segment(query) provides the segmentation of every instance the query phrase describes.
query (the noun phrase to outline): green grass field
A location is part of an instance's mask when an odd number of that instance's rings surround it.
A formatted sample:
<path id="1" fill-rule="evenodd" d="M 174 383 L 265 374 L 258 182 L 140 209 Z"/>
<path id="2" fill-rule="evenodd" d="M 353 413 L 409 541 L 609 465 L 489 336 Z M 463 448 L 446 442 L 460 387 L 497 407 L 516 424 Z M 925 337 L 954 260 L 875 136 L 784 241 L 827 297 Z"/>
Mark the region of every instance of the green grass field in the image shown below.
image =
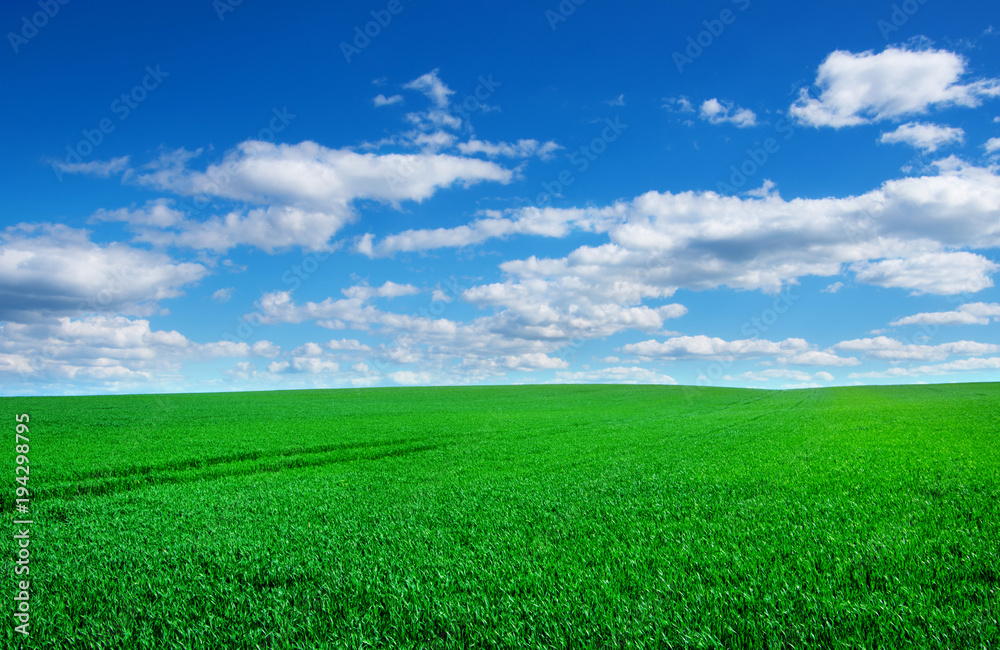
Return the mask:
<path id="1" fill-rule="evenodd" d="M 0 401 L 10 440 L 4 512 L 14 512 L 14 413 L 30 413 L 31 557 L 31 636 L 16 634 L 8 613 L 3 646 L 41 648 L 257 648 L 528 647 L 797 648 L 1000 648 L 1000 383 L 775 391 L 619 386 L 495 387 L 351 390 L 156 396 L 5 398 Z M 6 607 L 13 613 L 15 545 L 7 538 Z"/>

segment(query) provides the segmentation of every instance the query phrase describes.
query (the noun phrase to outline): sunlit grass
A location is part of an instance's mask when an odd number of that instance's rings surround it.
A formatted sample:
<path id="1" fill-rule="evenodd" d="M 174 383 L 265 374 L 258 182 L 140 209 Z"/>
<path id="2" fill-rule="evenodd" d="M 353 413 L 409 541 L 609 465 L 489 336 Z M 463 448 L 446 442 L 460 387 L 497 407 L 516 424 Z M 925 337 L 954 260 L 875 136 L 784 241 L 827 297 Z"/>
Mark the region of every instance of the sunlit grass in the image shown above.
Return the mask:
<path id="1" fill-rule="evenodd" d="M 391 389 L 162 396 L 3 399 L 4 411 L 31 413 L 33 498 L 32 633 L 26 648 L 676 647 L 929 647 L 996 648 L 1000 643 L 997 575 L 1000 559 L 1000 384 L 962 385 L 831 389 L 781 392 L 669 387 L 588 386 Z M 8 513 L 13 499 L 12 486 L 3 496 Z"/>

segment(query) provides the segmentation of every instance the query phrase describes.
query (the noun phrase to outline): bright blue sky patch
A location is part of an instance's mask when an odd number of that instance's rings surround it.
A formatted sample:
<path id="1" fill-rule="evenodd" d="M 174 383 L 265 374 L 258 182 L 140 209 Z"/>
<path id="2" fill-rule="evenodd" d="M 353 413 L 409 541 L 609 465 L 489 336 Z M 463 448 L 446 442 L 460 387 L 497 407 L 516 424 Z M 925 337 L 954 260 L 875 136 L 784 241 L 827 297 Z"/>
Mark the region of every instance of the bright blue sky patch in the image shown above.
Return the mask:
<path id="1" fill-rule="evenodd" d="M 759 3 L 755 0 L 618 4 L 590 1 L 478 3 L 456 2 L 276 3 L 198 0 L 161 3 L 6 2 L 0 11 L 7 49 L 1 71 L 7 122 L 0 172 L 6 181 L 0 247 L 0 383 L 7 394 L 191 391 L 395 385 L 620 382 L 778 387 L 1000 380 L 1000 265 L 1000 14 L 993 2 Z"/>

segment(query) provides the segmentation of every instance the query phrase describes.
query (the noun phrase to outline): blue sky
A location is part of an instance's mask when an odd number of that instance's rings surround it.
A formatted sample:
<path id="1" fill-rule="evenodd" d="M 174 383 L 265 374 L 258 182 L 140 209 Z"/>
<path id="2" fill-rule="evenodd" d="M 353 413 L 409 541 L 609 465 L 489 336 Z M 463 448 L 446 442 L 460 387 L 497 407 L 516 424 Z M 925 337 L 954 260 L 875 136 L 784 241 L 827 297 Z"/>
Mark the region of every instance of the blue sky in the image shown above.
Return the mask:
<path id="1" fill-rule="evenodd" d="M 774 387 L 1000 380 L 1000 166 L 1000 14 L 994 2 L 763 3 L 756 0 L 617 4 L 586 0 L 494 3 L 394 1 L 285 4 L 230 0 L 147 3 L 18 0 L 2 6 L 5 137 L 0 149 L 4 204 L 0 236 L 0 384 L 7 395 L 210 391 L 402 385 L 625 382 Z"/>

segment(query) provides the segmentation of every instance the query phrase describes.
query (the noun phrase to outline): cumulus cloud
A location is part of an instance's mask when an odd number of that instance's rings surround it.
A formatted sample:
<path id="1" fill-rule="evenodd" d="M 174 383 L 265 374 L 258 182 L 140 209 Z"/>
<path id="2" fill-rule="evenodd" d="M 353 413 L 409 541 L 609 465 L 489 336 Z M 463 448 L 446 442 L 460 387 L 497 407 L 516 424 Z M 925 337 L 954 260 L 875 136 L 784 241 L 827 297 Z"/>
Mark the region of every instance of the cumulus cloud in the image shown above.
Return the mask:
<path id="1" fill-rule="evenodd" d="M 753 382 L 766 382 L 775 379 L 782 379 L 791 380 L 799 382 L 830 382 L 834 380 L 834 376 L 828 372 L 824 371 L 813 373 L 809 373 L 804 371 L 784 369 L 769 369 L 761 371 L 749 371 L 741 374 L 738 378 Z"/>
<path id="2" fill-rule="evenodd" d="M 365 300 L 374 297 L 389 298 L 393 298 L 410 295 L 414 295 L 420 292 L 418 288 L 409 284 L 401 284 L 390 281 L 386 281 L 384 284 L 378 287 L 372 287 L 365 285 L 356 285 L 344 290 L 345 295 L 351 298 L 357 297 Z"/>
<path id="3" fill-rule="evenodd" d="M 906 289 L 916 293 L 959 293 L 989 288 L 996 265 L 981 254 L 956 249 L 1000 246 L 1000 179 L 994 171 L 948 159 L 937 162 L 937 175 L 892 180 L 865 194 L 843 198 L 787 199 L 773 193 L 763 197 L 722 196 L 713 192 L 651 192 L 612 206 L 570 212 L 550 207 L 545 213 L 547 223 L 571 224 L 573 229 L 557 228 L 555 234 L 574 231 L 607 232 L 608 243 L 581 246 L 562 258 L 531 258 L 506 261 L 500 267 L 513 284 L 529 281 L 588 285 L 610 294 L 623 289 L 644 297 L 669 296 L 680 288 L 701 290 L 719 287 L 775 292 L 805 276 L 838 276 L 850 268 L 859 282 Z M 399 239 L 384 238 L 384 253 L 482 241 L 491 235 L 514 233 L 517 214 L 504 219 L 444 230 L 409 232 Z"/>
<path id="4" fill-rule="evenodd" d="M 859 365 L 860 361 L 854 357 L 842 357 L 830 351 L 812 350 L 781 358 L 780 361 L 784 364 L 810 366 L 848 366 Z"/>
<path id="5" fill-rule="evenodd" d="M 30 321 L 57 316 L 73 316 L 85 313 L 116 313 L 132 315 L 147 315 L 158 309 L 158 301 L 183 295 L 183 288 L 197 282 L 207 275 L 208 269 L 202 264 L 176 261 L 166 255 L 116 243 L 102 245 L 91 241 L 87 231 L 54 224 L 22 225 L 7 228 L 0 235 L 0 320 Z"/>
<path id="6" fill-rule="evenodd" d="M 941 312 L 932 312 L 920 313 L 895 320 L 890 323 L 891 326 L 921 325 L 925 324 L 942 326 L 955 325 L 986 325 L 992 322 L 1000 321 L 1000 303 L 990 303 L 976 302 L 961 305 L 957 310 Z"/>
<path id="7" fill-rule="evenodd" d="M 94 218 L 103 221 L 124 221 L 137 230 L 139 240 L 161 245 L 173 245 L 221 251 L 243 244 L 255 246 L 266 251 L 295 246 L 317 251 L 328 247 L 329 239 L 357 216 L 351 204 L 359 200 L 375 200 L 398 207 L 402 201 L 423 202 L 440 189 L 460 183 L 467 187 L 485 181 L 509 183 L 514 173 L 490 161 L 445 154 L 389 154 L 359 153 L 347 148 L 331 149 L 310 141 L 294 144 L 278 144 L 248 140 L 202 172 L 186 167 L 193 155 L 165 156 L 133 177 L 138 184 L 186 196 L 215 197 L 257 205 L 200 220 L 185 218 L 163 202 L 138 210 L 99 211 Z"/>
<path id="8" fill-rule="evenodd" d="M 527 158 L 536 156 L 543 160 L 550 160 L 556 151 L 562 148 L 558 144 L 551 140 L 544 143 L 534 139 L 522 139 L 514 143 L 502 142 L 496 143 L 480 140 L 474 138 L 458 145 L 459 151 L 466 155 L 481 153 L 489 157 Z"/>
<path id="9" fill-rule="evenodd" d="M 435 69 L 430 72 L 424 74 L 403 86 L 404 88 L 418 91 L 423 93 L 434 102 L 435 105 L 440 108 L 446 108 L 450 102 L 449 97 L 454 93 L 439 77 L 439 69 Z"/>
<path id="10" fill-rule="evenodd" d="M 756 116 L 754 111 L 736 106 L 731 102 L 724 102 L 712 97 L 701 104 L 699 116 L 711 124 L 720 124 L 729 123 L 739 128 L 751 127 L 756 125 Z"/>
<path id="11" fill-rule="evenodd" d="M 259 319 L 263 324 L 313 321 L 322 328 L 362 330 L 373 336 L 384 337 L 388 342 L 367 350 L 365 363 L 380 370 L 380 375 L 387 377 L 401 366 L 416 366 L 440 380 L 463 383 L 481 380 L 515 371 L 527 372 L 566 369 L 569 363 L 557 355 L 558 351 L 576 349 L 583 341 L 607 336 L 626 329 L 660 331 L 665 320 L 682 316 L 687 308 L 677 304 L 654 306 L 630 304 L 627 292 L 610 295 L 591 293 L 587 286 L 528 287 L 498 283 L 452 290 L 464 300 L 494 312 L 464 323 L 419 313 L 399 313 L 382 309 L 373 304 L 376 297 L 397 291 L 381 291 L 365 286 L 344 289 L 342 298 L 328 298 L 323 301 L 296 303 L 289 292 L 272 292 L 261 297 Z M 331 348 L 347 349 L 347 343 L 331 343 Z"/>
<path id="12" fill-rule="evenodd" d="M 383 94 L 380 94 L 372 99 L 374 106 L 379 107 L 401 103 L 405 100 L 402 95 L 393 95 L 388 97 Z"/>
<path id="13" fill-rule="evenodd" d="M 955 294 L 979 291 L 994 285 L 989 276 L 999 268 L 995 263 L 981 255 L 968 252 L 934 252 L 908 257 L 856 263 L 852 267 L 858 281 L 884 287 L 910 289 L 915 293 Z"/>
<path id="14" fill-rule="evenodd" d="M 336 351 L 356 351 L 367 352 L 371 351 L 371 347 L 355 339 L 348 339 L 334 339 L 328 342 L 326 345 L 329 349 Z"/>
<path id="15" fill-rule="evenodd" d="M 563 237 L 575 230 L 594 232 L 605 232 L 622 216 L 624 207 L 620 205 L 603 208 L 569 209 L 539 208 L 531 207 L 503 212 L 489 211 L 482 217 L 469 224 L 451 228 L 415 229 L 388 236 L 376 243 L 372 234 L 367 234 L 359 240 L 355 247 L 357 251 L 372 257 L 390 256 L 398 252 L 424 251 L 449 247 L 463 247 L 481 243 L 494 238 L 504 238 L 516 234 L 552 237 Z"/>
<path id="16" fill-rule="evenodd" d="M 706 359 L 730 361 L 749 358 L 790 356 L 810 350 L 811 345 L 803 339 L 791 338 L 779 342 L 760 339 L 748 339 L 728 341 L 720 338 L 703 335 L 674 337 L 663 341 L 649 340 L 622 346 L 619 351 L 645 359 L 677 360 L 682 359 Z"/>
<path id="17" fill-rule="evenodd" d="M 205 343 L 194 342 L 175 330 L 154 330 L 147 319 L 132 319 L 122 316 L 89 315 L 79 318 L 61 317 L 44 322 L 26 324 L 8 322 L 0 326 L 0 354 L 9 360 L 0 368 L 21 373 L 24 378 L 33 380 L 103 382 L 126 380 L 145 383 L 176 374 L 184 363 L 231 357 L 252 357 L 273 358 L 280 353 L 280 348 L 266 339 L 252 343 L 225 340 Z"/>
<path id="18" fill-rule="evenodd" d="M 857 365 L 861 362 L 853 357 L 841 357 L 831 350 L 821 351 L 803 339 L 791 338 L 780 341 L 757 339 L 728 340 L 704 335 L 676 336 L 662 341 L 650 340 L 625 345 L 618 349 L 621 353 L 631 355 L 645 361 L 658 360 L 674 361 L 691 360 L 736 361 L 759 358 L 773 359 L 784 365 L 817 366 L 848 366 Z M 790 378 L 802 380 L 813 380 L 828 373 L 821 372 L 810 375 L 801 371 L 779 368 L 770 370 L 760 376 L 769 376 L 773 378 Z"/>
<path id="19" fill-rule="evenodd" d="M 1000 345 L 966 341 L 961 341 L 932 345 L 907 343 L 884 336 L 871 338 L 857 339 L 840 342 L 833 346 L 835 349 L 862 353 L 869 358 L 896 362 L 901 361 L 929 361 L 942 360 L 950 356 L 967 356 L 1000 352 Z"/>
<path id="20" fill-rule="evenodd" d="M 555 373 L 554 378 L 546 383 L 567 384 L 639 384 L 674 385 L 678 383 L 674 378 L 647 368 L 636 366 L 616 366 L 604 368 L 579 371 L 562 371 Z"/>
<path id="21" fill-rule="evenodd" d="M 103 222 L 123 222 L 135 227 L 170 228 L 181 224 L 186 220 L 183 212 L 173 207 L 173 202 L 162 198 L 146 202 L 141 208 L 121 208 L 113 210 L 99 209 L 87 220 L 92 223 Z"/>
<path id="22" fill-rule="evenodd" d="M 837 51 L 831 53 L 818 69 L 815 85 L 819 90 L 819 97 L 810 97 L 808 88 L 801 89 L 799 99 L 790 107 L 790 114 L 804 124 L 815 126 L 843 127 L 927 113 L 930 109 L 951 106 L 976 107 L 986 98 L 1000 96 L 1000 82 L 996 79 L 965 79 L 967 63 L 959 54 L 944 50 L 913 50 L 890 47 L 880 53 Z"/>
<path id="23" fill-rule="evenodd" d="M 913 122 L 908 122 L 889 132 L 883 132 L 878 141 L 882 143 L 903 143 L 926 152 L 933 152 L 942 146 L 950 144 L 960 144 L 964 142 L 965 133 L 961 128 L 941 126 L 936 124 Z"/>
<path id="24" fill-rule="evenodd" d="M 56 171 L 57 177 L 61 180 L 63 173 L 91 175 L 104 178 L 124 172 L 129 168 L 129 156 L 124 156 L 104 161 L 99 160 L 76 163 L 72 163 L 62 160 L 55 160 L 51 162 L 52 168 Z"/>
<path id="25" fill-rule="evenodd" d="M 493 331 L 512 337 L 566 342 L 604 337 L 626 329 L 645 331 L 656 331 L 662 328 L 666 320 L 682 317 L 687 311 L 686 307 L 676 303 L 657 306 L 639 304 L 645 296 L 624 285 L 614 288 L 603 286 L 590 286 L 573 280 L 549 282 L 542 280 L 523 282 L 508 282 L 476 286 L 465 291 L 461 296 L 467 301 L 483 307 L 493 307 L 496 311 L 489 324 Z"/>
<path id="26" fill-rule="evenodd" d="M 151 174 L 138 176 L 139 182 L 185 194 L 206 194 L 243 201 L 293 206 L 314 210 L 327 210 L 332 206 L 345 206 L 354 199 L 369 199 L 395 203 L 407 200 L 422 201 L 432 196 L 437 189 L 461 182 L 467 186 L 484 181 L 509 182 L 513 173 L 490 162 L 446 155 L 387 154 L 359 153 L 349 149 L 331 149 L 310 141 L 288 144 L 249 141 L 240 144 L 219 163 L 211 165 L 203 172 L 189 171 L 164 182 Z"/>
<path id="27" fill-rule="evenodd" d="M 684 113 L 692 113 L 696 111 L 690 99 L 684 96 L 678 96 L 680 97 L 664 98 L 662 107 L 669 112 Z"/>
<path id="28" fill-rule="evenodd" d="M 945 363 L 918 366 L 906 368 L 902 367 L 895 367 L 880 371 L 859 372 L 850 374 L 849 378 L 858 379 L 893 378 L 930 376 L 966 372 L 977 372 L 1000 369 L 1000 357 L 991 357 L 987 358 L 968 358 Z"/>
<path id="29" fill-rule="evenodd" d="M 429 373 L 404 370 L 389 373 L 388 376 L 392 381 L 398 384 L 407 386 L 426 385 L 433 383 L 432 377 Z"/>
<path id="30" fill-rule="evenodd" d="M 996 137 L 988 140 L 983 146 L 987 153 L 990 154 L 1000 151 L 1000 137 Z"/>

